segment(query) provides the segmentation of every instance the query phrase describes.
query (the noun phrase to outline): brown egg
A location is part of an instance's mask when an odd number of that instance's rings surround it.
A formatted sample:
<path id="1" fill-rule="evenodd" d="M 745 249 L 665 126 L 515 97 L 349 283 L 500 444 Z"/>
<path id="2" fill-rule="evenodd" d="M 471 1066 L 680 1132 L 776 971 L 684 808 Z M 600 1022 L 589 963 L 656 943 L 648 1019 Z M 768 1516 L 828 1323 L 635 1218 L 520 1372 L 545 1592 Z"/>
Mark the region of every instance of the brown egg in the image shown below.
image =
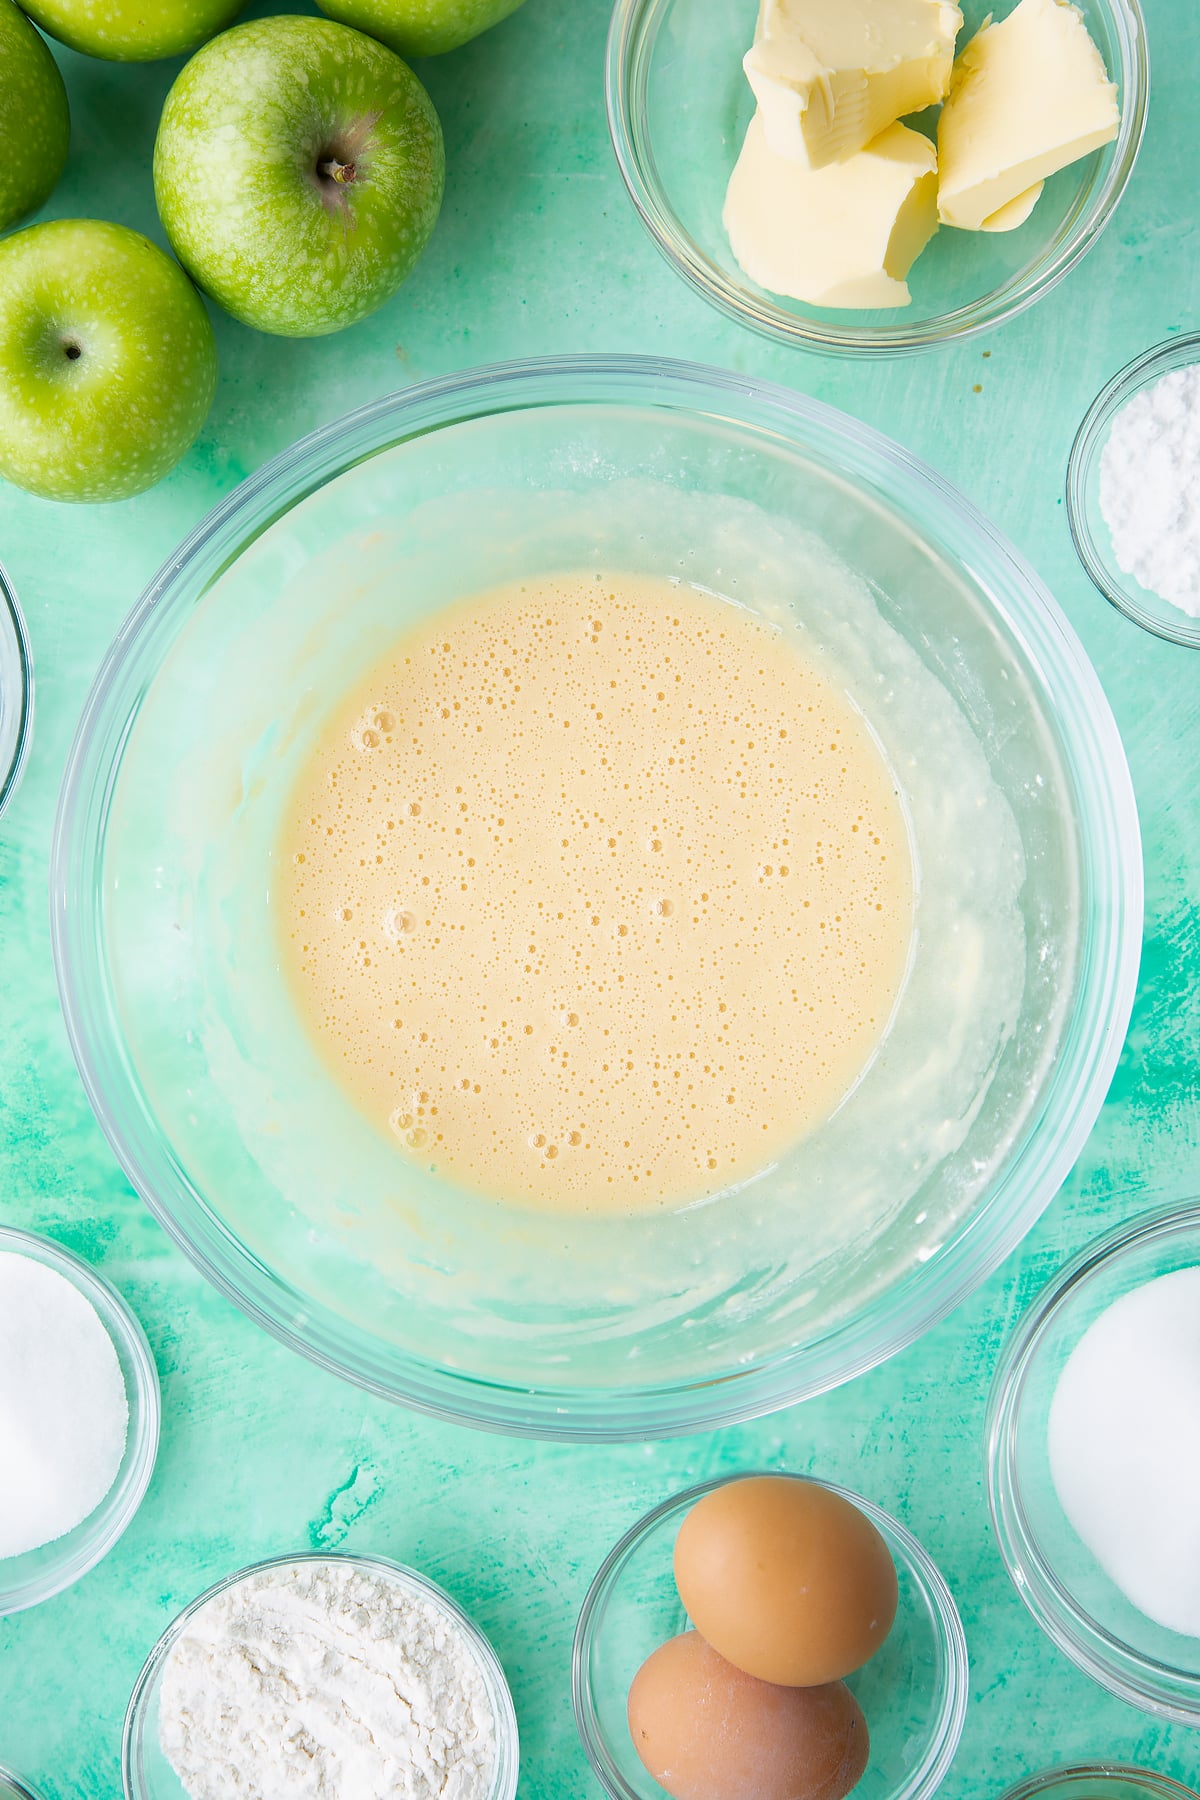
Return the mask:
<path id="1" fill-rule="evenodd" d="M 649 1657 L 632 1681 L 628 1702 L 629 1728 L 638 1755 L 653 1779 L 675 1800 L 844 1800 L 861 1778 L 869 1757 L 868 1727 L 856 1700 L 841 1683 L 811 1688 L 779 1687 L 752 1678 L 722 1659 L 697 1632 L 689 1632 L 666 1643 Z"/>
<path id="2" fill-rule="evenodd" d="M 887 1545 L 875 1527 L 855 1506 L 818 1484 L 781 1475 L 732 1481 L 712 1491 L 692 1508 L 678 1533 L 674 1561 L 678 1589 L 691 1621 L 721 1656 L 760 1680 L 787 1686 L 816 1686 L 841 1679 L 864 1664 L 880 1648 L 893 1624 L 897 1607 L 897 1576 Z"/>

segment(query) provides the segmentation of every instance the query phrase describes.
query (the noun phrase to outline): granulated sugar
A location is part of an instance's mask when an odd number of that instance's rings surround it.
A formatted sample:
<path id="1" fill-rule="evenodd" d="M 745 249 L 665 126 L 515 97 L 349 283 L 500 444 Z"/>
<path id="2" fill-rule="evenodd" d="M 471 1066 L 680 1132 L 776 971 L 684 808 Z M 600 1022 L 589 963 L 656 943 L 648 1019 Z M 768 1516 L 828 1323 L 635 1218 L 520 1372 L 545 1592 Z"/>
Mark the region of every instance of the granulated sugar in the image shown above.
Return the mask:
<path id="1" fill-rule="evenodd" d="M 128 1424 L 128 1401 L 116 1349 L 93 1306 L 61 1273 L 30 1257 L 12 1252 L 0 1254 L 0 1558 L 18 1557 L 74 1530 L 104 1499 L 116 1479 L 124 1454 Z"/>
<path id="2" fill-rule="evenodd" d="M 1099 501 L 1119 567 L 1143 586 L 1191 616 L 1200 618 L 1200 364 L 1173 371 L 1139 393 L 1116 416 L 1100 464 Z"/>
<path id="3" fill-rule="evenodd" d="M 1200 1267 L 1189 1267 L 1158 1278 L 1122 1296 L 1091 1325 L 1071 1355 L 1056 1388 L 1049 1419 L 1049 1455 L 1054 1484 L 1068 1520 L 1114 1583 L 1145 1616 L 1170 1630 L 1200 1639 Z"/>

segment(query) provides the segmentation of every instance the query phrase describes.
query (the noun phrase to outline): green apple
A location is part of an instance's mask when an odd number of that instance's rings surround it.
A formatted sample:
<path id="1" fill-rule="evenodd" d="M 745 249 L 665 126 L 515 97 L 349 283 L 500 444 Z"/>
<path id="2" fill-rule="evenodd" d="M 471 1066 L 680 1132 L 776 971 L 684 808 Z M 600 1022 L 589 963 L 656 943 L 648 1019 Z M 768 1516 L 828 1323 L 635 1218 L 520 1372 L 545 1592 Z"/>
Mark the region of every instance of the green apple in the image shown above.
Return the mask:
<path id="1" fill-rule="evenodd" d="M 119 61 L 149 61 L 189 52 L 232 22 L 244 0 L 21 0 L 25 11 L 49 34 L 77 51 L 104 59 Z"/>
<path id="2" fill-rule="evenodd" d="M 441 127 L 427 92 L 405 63 L 375 40 L 323 18 L 280 16 L 238 26 L 206 45 L 184 68 L 167 97 L 154 152 L 154 184 L 160 217 L 179 258 L 201 286 L 238 319 L 258 329 L 287 336 L 315 336 L 339 330 L 374 312 L 404 282 L 429 239 L 440 209 L 445 169 Z"/>
<path id="3" fill-rule="evenodd" d="M 145 237 L 122 226 L 90 220 L 38 223 L 0 242 L 0 475 L 36 494 L 59 500 L 109 500 L 125 498 L 154 484 L 177 462 L 199 433 L 214 395 L 217 363 L 215 340 L 202 300 L 178 265 Z"/>
<path id="4" fill-rule="evenodd" d="M 0 0 L 0 231 L 42 204 L 50 196 L 66 161 L 69 135 L 69 110 L 64 82 L 49 48 L 13 0 Z"/>
<path id="5" fill-rule="evenodd" d="M 317 0 L 323 12 L 383 41 L 403 56 L 437 55 L 457 48 L 515 12 L 524 0 Z"/>

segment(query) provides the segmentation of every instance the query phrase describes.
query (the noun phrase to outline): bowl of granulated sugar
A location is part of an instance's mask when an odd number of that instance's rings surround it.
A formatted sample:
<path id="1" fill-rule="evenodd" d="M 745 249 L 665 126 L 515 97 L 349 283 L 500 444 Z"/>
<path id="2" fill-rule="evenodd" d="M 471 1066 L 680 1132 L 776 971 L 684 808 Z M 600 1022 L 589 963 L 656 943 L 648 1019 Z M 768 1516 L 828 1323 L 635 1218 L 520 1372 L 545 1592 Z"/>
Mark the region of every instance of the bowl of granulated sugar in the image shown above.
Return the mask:
<path id="1" fill-rule="evenodd" d="M 139 1323 L 121 1297 L 90 1266 L 46 1237 L 0 1226 L 0 1487 L 0 1616 L 33 1606 L 73 1584 L 105 1556 L 129 1525 L 148 1486 L 157 1453 L 160 1421 L 160 1395 L 155 1363 Z"/>
<path id="2" fill-rule="evenodd" d="M 1022 1600 L 1051 1640 L 1105 1690 L 1161 1719 L 1200 1728 L 1200 1222 L 1200 1200 L 1138 1216 L 1095 1242 L 1064 1266 L 1023 1317 L 1000 1359 L 988 1408 L 989 1502 L 1001 1556 Z"/>
<path id="3" fill-rule="evenodd" d="M 1150 633 L 1178 645 L 1200 649 L 1200 333 L 1174 338 L 1142 355 L 1109 382 L 1087 412 L 1072 448 L 1067 477 L 1067 517 L 1077 551 L 1096 588 L 1124 615 Z"/>

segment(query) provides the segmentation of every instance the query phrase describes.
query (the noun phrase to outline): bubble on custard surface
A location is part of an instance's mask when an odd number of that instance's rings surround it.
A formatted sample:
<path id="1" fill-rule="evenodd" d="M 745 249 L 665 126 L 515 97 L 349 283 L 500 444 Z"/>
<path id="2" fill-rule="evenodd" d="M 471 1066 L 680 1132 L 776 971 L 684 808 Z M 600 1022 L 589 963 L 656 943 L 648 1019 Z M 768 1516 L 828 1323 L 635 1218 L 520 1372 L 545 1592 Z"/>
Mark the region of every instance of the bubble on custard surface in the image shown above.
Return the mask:
<path id="1" fill-rule="evenodd" d="M 385 933 L 391 940 L 396 941 L 414 930 L 416 921 L 412 913 L 400 907 L 388 908 L 384 916 L 383 925 Z"/>

